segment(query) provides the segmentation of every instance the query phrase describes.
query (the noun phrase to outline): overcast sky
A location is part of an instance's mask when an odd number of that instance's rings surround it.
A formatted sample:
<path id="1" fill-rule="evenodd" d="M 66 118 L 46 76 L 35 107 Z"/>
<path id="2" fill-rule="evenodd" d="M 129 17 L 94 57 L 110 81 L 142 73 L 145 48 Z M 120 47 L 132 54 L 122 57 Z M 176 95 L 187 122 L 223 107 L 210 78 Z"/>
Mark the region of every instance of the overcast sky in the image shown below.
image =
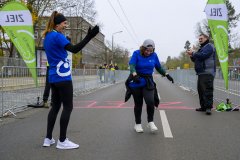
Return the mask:
<path id="1" fill-rule="evenodd" d="M 150 39 L 154 40 L 156 48 L 156 53 L 158 54 L 159 60 L 165 62 L 168 56 L 174 57 L 179 55 L 184 49 L 185 42 L 189 40 L 192 46 L 198 40 L 194 34 L 197 22 L 199 22 L 206 18 L 204 10 L 207 0 L 109 0 L 117 13 L 125 25 L 127 29 L 126 29 L 119 19 L 111 6 L 107 0 L 95 0 L 98 13 L 98 21 L 101 21 L 104 25 L 101 31 L 105 36 L 105 40 L 109 40 L 112 41 L 112 34 L 119 31 L 124 31 L 121 33 L 114 34 L 114 42 L 130 50 L 132 52 L 140 48 L 137 44 L 141 45 L 145 39 Z M 236 13 L 240 13 L 240 0 L 230 0 L 235 8 Z M 122 11 L 118 1 L 119 1 L 138 38 L 137 39 Z M 240 33 L 240 27 L 239 25 L 235 31 Z"/>

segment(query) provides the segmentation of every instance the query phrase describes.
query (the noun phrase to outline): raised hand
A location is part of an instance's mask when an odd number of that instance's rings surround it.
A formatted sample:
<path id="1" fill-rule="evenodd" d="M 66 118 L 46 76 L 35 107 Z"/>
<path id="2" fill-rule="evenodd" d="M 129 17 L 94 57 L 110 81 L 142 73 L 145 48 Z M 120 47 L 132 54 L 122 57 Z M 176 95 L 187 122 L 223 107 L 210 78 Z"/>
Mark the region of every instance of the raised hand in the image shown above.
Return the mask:
<path id="1" fill-rule="evenodd" d="M 89 27 L 87 35 L 91 38 L 95 37 L 99 32 L 99 26 L 96 25 L 92 30 L 91 27 Z"/>

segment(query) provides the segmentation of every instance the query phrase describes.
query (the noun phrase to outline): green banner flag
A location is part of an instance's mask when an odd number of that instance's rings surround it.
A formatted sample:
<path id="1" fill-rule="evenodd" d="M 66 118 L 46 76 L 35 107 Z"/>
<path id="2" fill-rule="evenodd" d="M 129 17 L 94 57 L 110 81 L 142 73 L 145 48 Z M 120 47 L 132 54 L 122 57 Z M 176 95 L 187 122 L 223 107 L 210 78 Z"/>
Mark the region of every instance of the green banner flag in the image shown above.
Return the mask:
<path id="1" fill-rule="evenodd" d="M 211 31 L 214 42 L 219 59 L 222 70 L 227 91 L 228 89 L 228 13 L 226 4 L 225 0 L 208 0 L 207 4 L 205 8 L 205 12 L 207 16 L 208 21 Z"/>
<path id="2" fill-rule="evenodd" d="M 33 25 L 31 13 L 25 5 L 19 2 L 15 1 L 11 1 L 3 6 L 0 10 L 0 24 L 7 34 L 15 46 L 25 62 L 28 67 L 36 67 L 36 63 L 35 46 L 34 38 Z M 37 74 L 36 69 L 30 69 L 33 78 L 37 88 L 38 85 L 37 82 Z"/>

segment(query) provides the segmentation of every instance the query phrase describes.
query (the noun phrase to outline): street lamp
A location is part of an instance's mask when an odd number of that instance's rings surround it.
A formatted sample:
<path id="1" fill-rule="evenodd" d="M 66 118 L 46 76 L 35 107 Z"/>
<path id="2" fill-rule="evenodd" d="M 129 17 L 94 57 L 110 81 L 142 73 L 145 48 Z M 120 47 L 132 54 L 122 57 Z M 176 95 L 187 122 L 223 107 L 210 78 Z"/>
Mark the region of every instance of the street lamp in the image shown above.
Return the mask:
<path id="1" fill-rule="evenodd" d="M 116 32 L 112 34 L 112 59 L 111 63 L 114 63 L 112 62 L 113 60 L 113 35 L 117 33 L 121 33 L 123 31 L 118 31 L 120 32 Z"/>

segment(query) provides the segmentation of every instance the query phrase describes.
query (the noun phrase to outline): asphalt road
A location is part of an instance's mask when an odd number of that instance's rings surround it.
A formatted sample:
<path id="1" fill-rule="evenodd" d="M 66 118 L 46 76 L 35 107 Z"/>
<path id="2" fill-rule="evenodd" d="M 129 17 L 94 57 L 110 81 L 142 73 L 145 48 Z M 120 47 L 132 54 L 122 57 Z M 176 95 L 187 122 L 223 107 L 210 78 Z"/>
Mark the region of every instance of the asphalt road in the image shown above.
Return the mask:
<path id="1" fill-rule="evenodd" d="M 156 132 L 152 132 L 146 127 L 147 123 L 147 116 L 144 108 L 142 116 L 143 133 L 136 133 L 133 128 L 134 124 L 133 99 L 131 98 L 127 103 L 123 103 L 125 92 L 123 82 L 79 97 L 74 99 L 74 107 L 68 129 L 67 137 L 74 142 L 80 145 L 80 149 L 68 150 L 60 150 L 56 149 L 56 144 L 47 148 L 41 147 L 46 134 L 47 116 L 50 109 L 32 109 L 33 113 L 25 116 L 20 115 L 30 111 L 18 114 L 19 119 L 13 118 L 4 118 L 2 123 L 7 123 L 4 125 L 0 125 L 0 159 L 4 160 L 19 159 L 17 160 L 60 159 L 107 160 L 136 160 L 204 160 L 233 160 L 240 159 L 240 155 L 238 151 L 240 140 L 238 137 L 240 132 L 239 121 L 240 114 L 238 111 L 221 113 L 213 111 L 211 116 L 207 115 L 203 112 L 196 112 L 195 109 L 199 107 L 198 97 L 193 95 L 189 92 L 183 90 L 176 85 L 170 83 L 168 80 L 157 75 L 155 79 L 161 99 L 161 103 L 158 110 L 155 111 L 155 117 L 154 121 L 159 130 Z M 59 116 L 52 135 L 56 141 L 59 135 Z M 171 132 L 172 138 L 167 137 Z M 214 108 L 218 105 L 215 101 Z"/>

